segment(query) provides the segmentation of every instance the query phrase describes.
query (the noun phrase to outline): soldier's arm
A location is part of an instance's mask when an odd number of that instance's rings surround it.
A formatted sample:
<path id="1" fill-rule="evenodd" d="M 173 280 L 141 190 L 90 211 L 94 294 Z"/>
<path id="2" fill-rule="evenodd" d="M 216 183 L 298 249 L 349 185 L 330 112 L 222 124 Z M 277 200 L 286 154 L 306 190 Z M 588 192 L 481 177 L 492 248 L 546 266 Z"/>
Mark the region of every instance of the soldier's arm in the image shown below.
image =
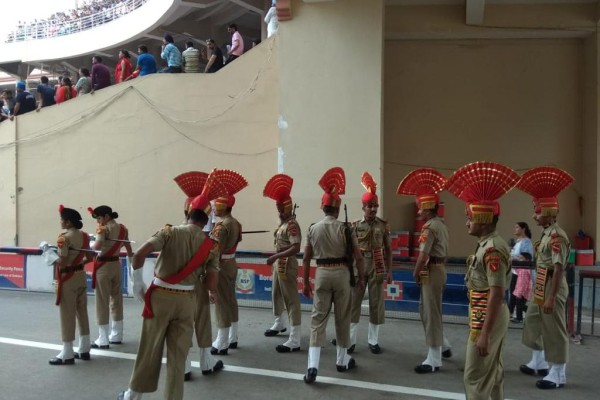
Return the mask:
<path id="1" fill-rule="evenodd" d="M 313 250 L 310 242 L 306 244 L 304 251 L 303 263 L 303 294 L 307 297 L 312 297 L 312 290 L 310 286 L 309 276 L 310 270 L 310 263 L 312 259 L 313 255 Z"/>
<path id="2" fill-rule="evenodd" d="M 149 254 L 155 250 L 153 243 L 147 242 L 139 248 L 133 255 L 132 266 L 133 271 L 143 267 L 145 260 Z"/>
<path id="3" fill-rule="evenodd" d="M 558 236 L 551 239 L 552 260 L 554 268 L 549 295 L 545 300 L 543 306 L 543 312 L 549 314 L 553 312 L 555 305 L 556 297 L 560 288 L 560 287 L 564 273 L 564 267 L 563 263 L 568 253 L 568 247 L 565 240 L 562 237 Z"/>
<path id="4" fill-rule="evenodd" d="M 487 306 L 485 320 L 477 344 L 478 351 L 480 356 L 487 356 L 488 354 L 489 339 L 490 335 L 493 330 L 501 310 L 502 304 L 503 306 L 505 288 L 501 286 L 491 286 Z"/>

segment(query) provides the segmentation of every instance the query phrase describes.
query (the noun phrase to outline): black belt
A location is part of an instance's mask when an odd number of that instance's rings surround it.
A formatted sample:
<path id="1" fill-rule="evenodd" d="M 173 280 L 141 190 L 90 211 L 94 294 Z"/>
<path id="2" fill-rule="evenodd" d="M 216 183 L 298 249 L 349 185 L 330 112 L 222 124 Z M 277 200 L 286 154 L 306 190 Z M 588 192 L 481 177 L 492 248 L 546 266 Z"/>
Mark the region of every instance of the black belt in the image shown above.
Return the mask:
<path id="1" fill-rule="evenodd" d="M 341 257 L 343 258 L 329 258 L 317 259 L 316 261 L 317 265 L 337 264 L 342 264 L 347 263 L 347 258 L 345 257 Z"/>
<path id="2" fill-rule="evenodd" d="M 446 262 L 446 258 L 444 257 L 438 257 L 430 256 L 429 259 L 429 264 L 443 264 Z"/>
<path id="3" fill-rule="evenodd" d="M 98 256 L 97 259 L 99 261 L 106 262 L 119 261 L 119 256 Z"/>
<path id="4" fill-rule="evenodd" d="M 84 268 L 84 264 L 81 264 L 73 266 L 68 266 L 60 269 L 60 273 L 69 273 L 73 272 L 82 271 Z"/>

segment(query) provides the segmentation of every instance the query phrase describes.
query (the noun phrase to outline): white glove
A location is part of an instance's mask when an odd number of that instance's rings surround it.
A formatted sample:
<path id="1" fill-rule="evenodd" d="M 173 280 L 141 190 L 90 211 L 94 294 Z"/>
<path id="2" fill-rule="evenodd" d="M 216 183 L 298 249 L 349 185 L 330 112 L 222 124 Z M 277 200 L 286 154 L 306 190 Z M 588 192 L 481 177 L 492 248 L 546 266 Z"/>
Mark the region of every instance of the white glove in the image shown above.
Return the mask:
<path id="1" fill-rule="evenodd" d="M 133 294 L 140 302 L 144 302 L 145 297 L 145 293 L 147 289 L 145 284 L 143 280 L 143 267 L 133 271 Z"/>

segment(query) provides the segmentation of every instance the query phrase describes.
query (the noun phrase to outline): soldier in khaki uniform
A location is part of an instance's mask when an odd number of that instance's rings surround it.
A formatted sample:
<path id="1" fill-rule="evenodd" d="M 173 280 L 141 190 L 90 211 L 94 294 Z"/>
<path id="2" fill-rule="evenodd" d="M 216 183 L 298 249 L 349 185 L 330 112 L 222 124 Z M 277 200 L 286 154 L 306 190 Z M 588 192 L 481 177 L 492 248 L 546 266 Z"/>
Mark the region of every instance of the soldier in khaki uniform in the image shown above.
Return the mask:
<path id="1" fill-rule="evenodd" d="M 215 202 L 215 215 L 221 219 L 213 228 L 209 237 L 218 242 L 220 255 L 220 266 L 218 279 L 217 294 L 218 300 L 215 304 L 215 309 L 218 329 L 216 339 L 212 342 L 211 354 L 228 355 L 228 349 L 236 349 L 238 345 L 238 327 L 239 313 L 236 295 L 236 284 L 238 267 L 235 258 L 235 254 L 238 244 L 242 239 L 242 226 L 231 214 L 235 201 L 234 195 L 248 185 L 247 181 L 237 172 L 226 170 L 220 170 L 230 174 L 230 178 L 221 180 L 228 185 L 227 190 L 229 195 L 217 198 Z"/>
<path id="2" fill-rule="evenodd" d="M 267 182 L 263 191 L 263 195 L 275 200 L 281 223 L 275 233 L 275 254 L 269 257 L 266 261 L 268 265 L 274 265 L 272 275 L 272 292 L 273 310 L 275 321 L 272 327 L 265 331 L 265 336 L 275 336 L 279 333 L 285 331 L 285 326 L 281 320 L 281 314 L 287 309 L 291 331 L 288 341 L 275 347 L 277 352 L 284 353 L 300 351 L 300 344 L 301 312 L 297 281 L 298 273 L 298 264 L 296 256 L 300 250 L 301 240 L 301 231 L 293 213 L 294 207 L 290 195 L 294 179 L 284 174 L 279 174 L 274 176 Z"/>
<path id="3" fill-rule="evenodd" d="M 313 257 L 317 260 L 317 268 L 315 278 L 308 367 L 304 381 L 310 384 L 316 380 L 320 358 L 320 351 L 325 341 L 325 331 L 332 305 L 335 304 L 335 319 L 337 348 L 336 367 L 340 373 L 356 367 L 355 360 L 346 353 L 350 343 L 349 332 L 351 304 L 351 267 L 349 263 L 347 250 L 351 248 L 355 259 L 359 277 L 357 285 L 361 291 L 364 287 L 364 263 L 355 235 L 350 232 L 349 239 L 353 242 L 348 247 L 345 224 L 337 220 L 341 203 L 339 195 L 345 193 L 345 176 L 342 168 L 336 167 L 327 171 L 318 183 L 325 192 L 322 198 L 321 208 L 325 214 L 325 218 L 309 227 L 303 261 L 303 294 L 308 297 L 313 297 L 313 293 L 309 281 L 310 264 Z"/>
<path id="4" fill-rule="evenodd" d="M 216 289 L 218 277 L 218 270 L 207 266 L 205 273 L 197 282 L 195 287 L 196 295 L 195 331 L 197 342 L 199 349 L 201 371 L 204 376 L 212 373 L 212 372 L 221 370 L 224 366 L 223 362 L 213 357 L 210 352 L 212 340 L 212 330 L 210 308 L 210 304 L 216 302 L 217 298 Z M 201 194 L 208 177 L 207 173 L 196 171 L 191 171 L 179 175 L 173 179 L 187 196 L 184 205 L 184 209 L 185 221 L 187 221 L 190 211 L 190 205 L 194 198 Z M 186 358 L 185 376 L 184 381 L 191 380 L 191 366 L 190 353 Z M 213 287 L 216 290 L 208 290 Z M 217 176 L 218 172 L 213 171 Z M 204 230 L 206 233 L 206 226 Z"/>
<path id="5" fill-rule="evenodd" d="M 84 269 L 84 264 L 92 260 L 92 253 L 89 249 L 89 235 L 81 230 L 82 226 L 81 215 L 74 209 L 66 208 L 61 205 L 59 209 L 61 220 L 61 228 L 67 231 L 60 234 L 57 240 L 58 254 L 59 258 L 55 264 L 56 279 L 58 284 L 57 289 L 56 303 L 60 308 L 61 333 L 63 345 L 62 351 L 55 357 L 48 361 L 50 365 L 74 365 L 74 358 L 80 358 L 86 360 L 90 359 L 90 348 L 89 323 L 87 309 L 86 276 Z M 73 342 L 75 338 L 76 322 L 79 329 L 79 346 L 77 354 L 73 350 Z"/>
<path id="6" fill-rule="evenodd" d="M 92 249 L 101 251 L 94 262 L 94 267 L 92 281 L 92 286 L 95 290 L 96 298 L 96 320 L 99 327 L 99 337 L 91 344 L 92 348 L 109 349 L 109 344 L 121 344 L 123 339 L 122 267 L 119 257 L 121 247 L 125 247 L 128 255 L 128 264 L 133 253 L 129 240 L 127 227 L 114 221 L 118 217 L 118 213 L 113 211 L 110 206 L 102 205 L 94 209 L 88 208 L 89 212 L 98 223 L 96 238 Z M 112 318 L 112 322 L 109 335 L 109 312 Z"/>
<path id="7" fill-rule="evenodd" d="M 447 358 L 451 356 L 450 344 L 443 333 L 442 306 L 443 294 L 447 278 L 445 265 L 449 238 L 447 227 L 437 213 L 439 205 L 439 193 L 443 190 L 448 179 L 434 169 L 423 168 L 412 171 L 401 182 L 397 190 L 397 194 L 415 195 L 418 208 L 418 214 L 425 222 L 419 238 L 419 253 L 413 274 L 415 281 L 420 287 L 421 293 L 419 309 L 425 332 L 426 343 L 429 348 L 427 358 L 419 365 L 415 366 L 415 372 L 420 373 L 438 372 L 442 364 L 442 357 Z"/>
<path id="8" fill-rule="evenodd" d="M 183 388 L 185 361 L 192 338 L 194 327 L 194 316 L 196 307 L 195 286 L 200 276 L 209 268 L 218 269 L 218 258 L 213 241 L 201 230 L 207 222 L 210 209 L 210 200 L 223 193 L 225 189 L 215 177 L 209 175 L 202 194 L 192 201 L 191 210 L 187 224 L 174 227 L 167 225 L 146 242 L 133 256 L 134 295 L 144 299 L 143 323 L 139 347 L 128 390 L 119 394 L 118 400 L 140 400 L 143 393 L 156 392 L 161 366 L 164 343 L 167 343 L 167 375 L 164 394 L 166 400 L 183 400 Z M 147 292 L 143 284 L 143 267 L 146 256 L 155 251 L 161 251 L 155 265 L 154 278 Z"/>
<path id="9" fill-rule="evenodd" d="M 374 354 L 381 354 L 381 349 L 378 343 L 379 326 L 385 323 L 384 280 L 391 282 L 392 255 L 389 224 L 377 216 L 379 206 L 376 191 L 377 186 L 370 173 L 364 172 L 361 181 L 366 190 L 361 199 L 364 215 L 362 219 L 355 221 L 352 225 L 353 233 L 357 236 L 358 244 L 364 260 L 365 270 L 369 294 L 369 317 L 368 344 L 370 351 Z M 353 352 L 357 341 L 357 329 L 360 318 L 362 301 L 365 293 L 365 287 L 360 291 L 357 287 L 352 293 L 352 304 L 350 330 L 350 341 L 351 345 L 348 350 L 348 354 Z"/>
<path id="10" fill-rule="evenodd" d="M 530 375 L 542 375 L 543 379 L 536 381 L 537 388 L 548 389 L 562 388 L 566 383 L 566 364 L 568 360 L 569 338 L 565 317 L 568 288 L 564 272 L 567 262 L 570 246 L 567 234 L 559 226 L 556 221 L 559 210 L 557 195 L 573 182 L 573 178 L 567 173 L 557 168 L 547 167 L 538 167 L 525 172 L 517 187 L 523 191 L 533 196 L 534 210 L 533 218 L 543 229 L 541 240 L 536 245 L 536 280 L 534 288 L 534 300 L 527 310 L 522 339 L 524 345 L 532 349 L 532 358 L 529 363 L 520 366 L 521 372 Z M 548 372 L 548 361 L 552 366 Z"/>
<path id="11" fill-rule="evenodd" d="M 470 303 L 469 307 L 470 329 L 465 359 L 464 380 L 466 400 L 504 400 L 504 373 L 502 352 L 509 322 L 509 313 L 504 297 L 504 293 L 510 282 L 511 269 L 509 264 L 510 252 L 508 245 L 496 232 L 496 226 L 500 212 L 498 198 L 513 188 L 519 178 L 518 174 L 509 168 L 499 164 L 487 162 L 476 162 L 465 166 L 456 171 L 447 183 L 447 190 L 466 202 L 467 220 L 466 226 L 469 234 L 478 238 L 475 254 L 468 258 L 465 280 L 469 293 Z"/>

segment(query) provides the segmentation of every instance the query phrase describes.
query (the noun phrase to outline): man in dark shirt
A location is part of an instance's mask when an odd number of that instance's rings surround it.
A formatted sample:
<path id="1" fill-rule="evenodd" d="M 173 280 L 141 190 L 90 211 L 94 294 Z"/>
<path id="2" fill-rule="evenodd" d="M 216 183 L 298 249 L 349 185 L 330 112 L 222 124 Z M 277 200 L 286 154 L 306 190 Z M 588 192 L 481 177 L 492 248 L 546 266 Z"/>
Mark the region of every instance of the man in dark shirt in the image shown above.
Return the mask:
<path id="1" fill-rule="evenodd" d="M 215 45 L 214 39 L 207 39 L 206 43 L 208 47 L 212 52 L 210 57 L 205 68 L 205 73 L 213 73 L 217 71 L 223 67 L 223 52 L 219 47 Z"/>
<path id="2" fill-rule="evenodd" d="M 55 91 L 53 87 L 49 85 L 49 80 L 47 76 L 42 76 L 40 80 L 41 80 L 41 84 L 37 86 L 38 100 L 39 101 L 37 109 L 39 111 L 43 107 L 51 106 L 55 104 Z"/>
<path id="3" fill-rule="evenodd" d="M 102 58 L 99 56 L 93 56 L 92 61 L 91 77 L 92 81 L 92 92 L 109 86 L 111 85 L 111 72 L 106 65 L 102 64 Z"/>
<path id="4" fill-rule="evenodd" d="M 10 118 L 12 121 L 16 115 L 21 115 L 36 110 L 36 101 L 34 95 L 27 91 L 26 90 L 26 81 L 19 81 L 16 85 L 17 94 L 13 113 Z"/>

